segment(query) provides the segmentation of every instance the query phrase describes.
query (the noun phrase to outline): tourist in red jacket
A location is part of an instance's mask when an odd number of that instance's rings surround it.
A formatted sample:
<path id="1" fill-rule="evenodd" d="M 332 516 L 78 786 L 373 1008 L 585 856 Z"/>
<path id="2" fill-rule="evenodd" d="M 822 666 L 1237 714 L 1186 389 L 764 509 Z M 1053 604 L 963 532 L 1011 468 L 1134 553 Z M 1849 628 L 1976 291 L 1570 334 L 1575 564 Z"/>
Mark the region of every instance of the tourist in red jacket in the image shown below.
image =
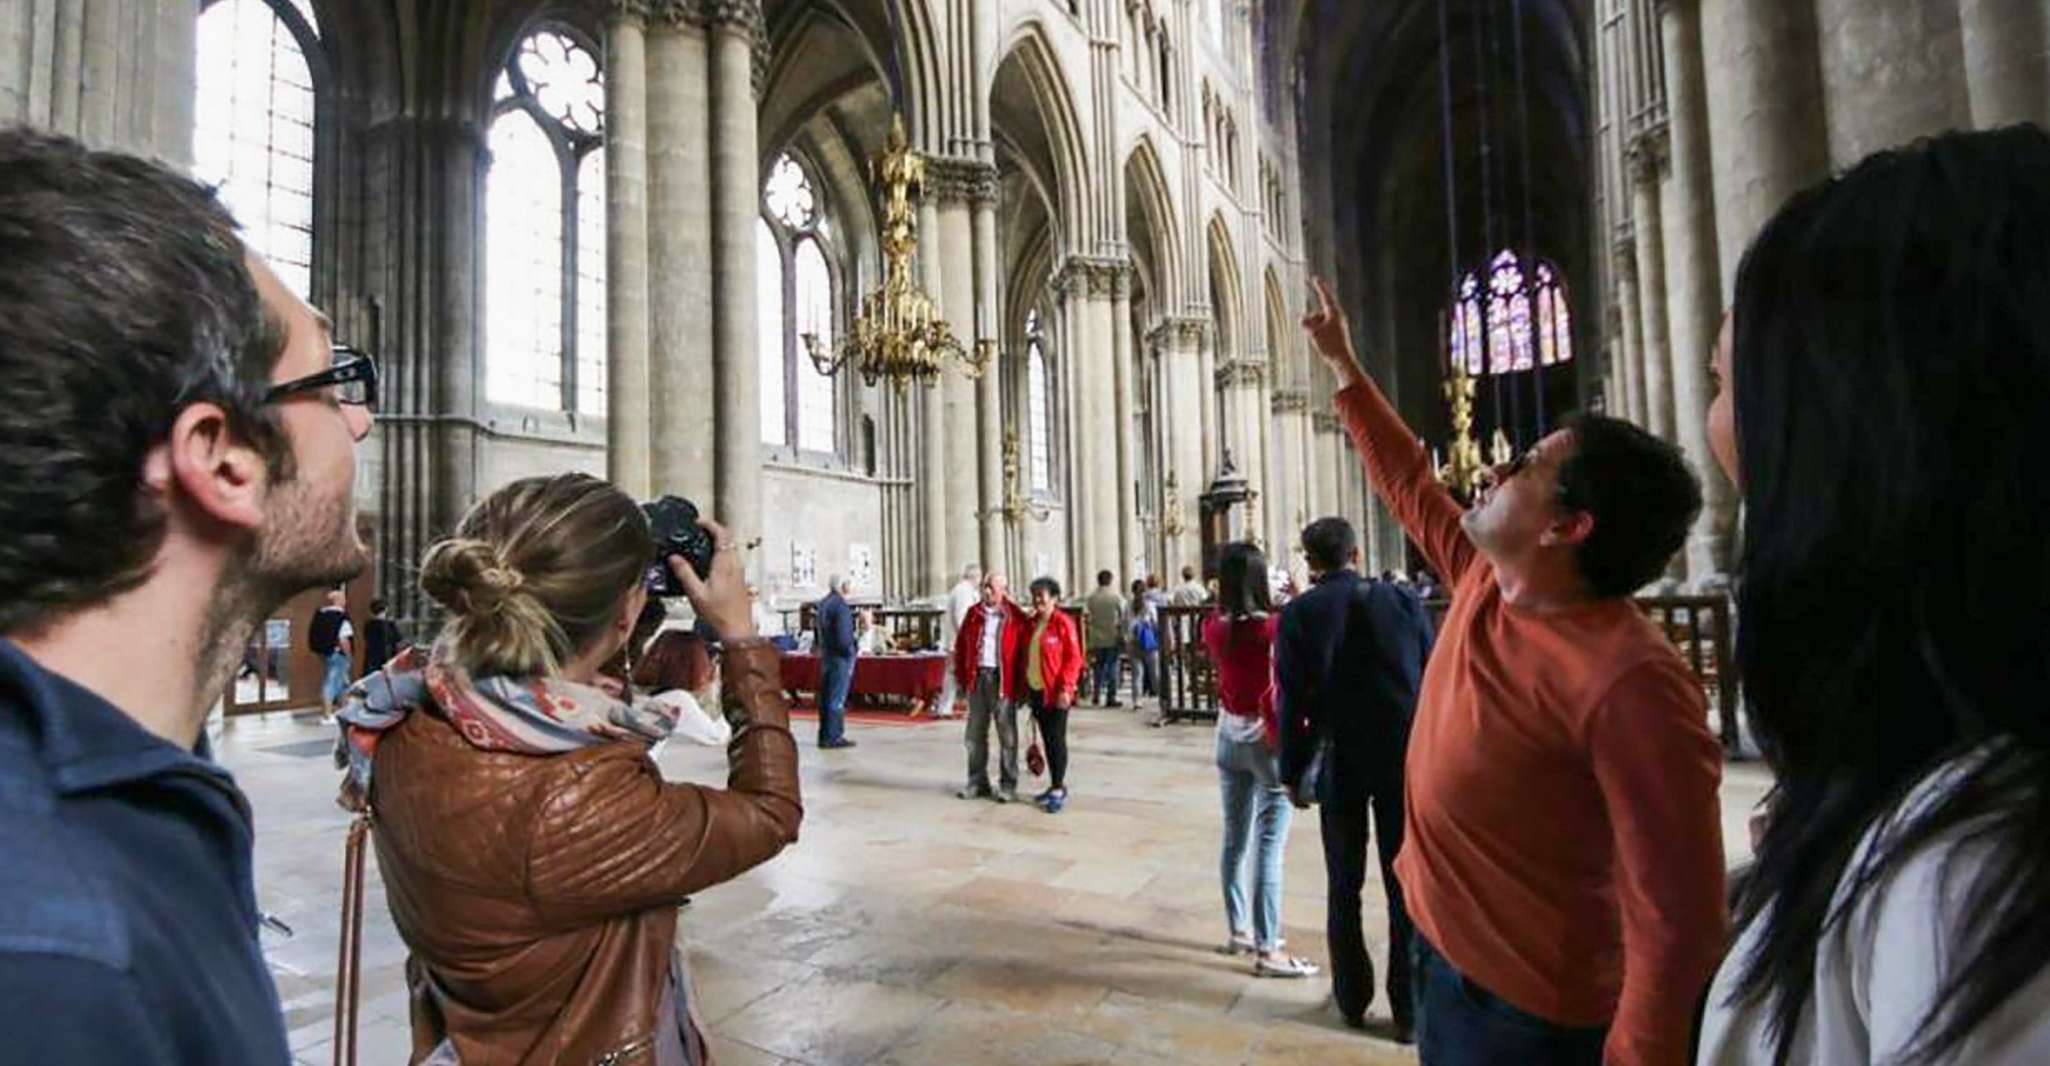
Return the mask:
<path id="1" fill-rule="evenodd" d="M 1008 597 L 1007 578 L 992 571 L 980 583 L 980 602 L 965 612 L 955 638 L 950 665 L 959 691 L 967 694 L 970 708 L 967 721 L 968 779 L 956 796 L 963 799 L 990 798 L 1002 804 L 1015 800 L 1018 775 L 1017 702 L 1021 698 L 1024 660 L 1022 653 L 1031 618 Z M 995 719 L 1000 747 L 998 787 L 992 791 L 987 772 L 989 726 Z"/>
<path id="2" fill-rule="evenodd" d="M 1068 761 L 1066 726 L 1083 666 L 1083 653 L 1075 621 L 1059 608 L 1060 585 L 1050 577 L 1037 578 L 1030 586 L 1033 612 L 1029 619 L 1031 630 L 1018 652 L 1017 671 L 1023 682 L 1024 695 L 1045 742 L 1052 787 L 1035 797 L 1035 802 L 1050 815 L 1060 813 L 1067 797 L 1065 778 Z"/>

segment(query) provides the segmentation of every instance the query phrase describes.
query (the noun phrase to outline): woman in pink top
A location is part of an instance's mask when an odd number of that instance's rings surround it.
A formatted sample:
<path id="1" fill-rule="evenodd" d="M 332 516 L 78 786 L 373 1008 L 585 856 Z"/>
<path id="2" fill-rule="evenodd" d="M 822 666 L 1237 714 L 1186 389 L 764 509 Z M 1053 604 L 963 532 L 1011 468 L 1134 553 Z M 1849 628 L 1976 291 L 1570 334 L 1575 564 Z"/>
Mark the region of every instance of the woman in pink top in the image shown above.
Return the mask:
<path id="1" fill-rule="evenodd" d="M 1283 954 L 1280 915 L 1283 855 L 1293 812 L 1278 769 L 1278 727 L 1274 705 L 1272 653 L 1278 617 L 1270 605 L 1267 560 L 1256 546 L 1242 542 L 1225 545 L 1220 554 L 1218 607 L 1202 626 L 1202 640 L 1216 668 L 1220 708 L 1216 746 L 1224 813 L 1221 877 L 1229 926 L 1228 954 L 1255 953 L 1255 972 L 1263 976 L 1306 977 L 1319 972 L 1315 963 Z M 1250 934 L 1244 876 L 1249 842 L 1253 843 L 1255 873 Z"/>

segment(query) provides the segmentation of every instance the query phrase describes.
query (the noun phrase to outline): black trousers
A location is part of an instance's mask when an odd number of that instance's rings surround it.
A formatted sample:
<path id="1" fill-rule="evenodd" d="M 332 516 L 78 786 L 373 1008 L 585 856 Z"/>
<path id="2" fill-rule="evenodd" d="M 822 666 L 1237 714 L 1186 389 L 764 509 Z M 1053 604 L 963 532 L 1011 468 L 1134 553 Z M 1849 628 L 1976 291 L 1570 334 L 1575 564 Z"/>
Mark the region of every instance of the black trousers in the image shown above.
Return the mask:
<path id="1" fill-rule="evenodd" d="M 1045 744 L 1047 763 L 1053 789 L 1064 789 L 1068 764 L 1067 727 L 1069 713 L 1067 709 L 1050 707 L 1044 691 L 1028 689 L 1028 702 Z"/>
<path id="2" fill-rule="evenodd" d="M 1370 834 L 1377 847 L 1383 888 L 1388 902 L 1389 959 L 1386 985 L 1392 1017 L 1398 1024 L 1413 1024 L 1412 943 L 1414 934 L 1394 868 L 1403 833 L 1402 781 L 1400 771 L 1369 772 L 1333 759 L 1319 785 L 1319 811 L 1327 872 L 1327 934 L 1334 998 L 1342 1015 L 1361 1017 L 1375 997 L 1374 965 L 1363 935 L 1361 897 L 1365 882 Z"/>

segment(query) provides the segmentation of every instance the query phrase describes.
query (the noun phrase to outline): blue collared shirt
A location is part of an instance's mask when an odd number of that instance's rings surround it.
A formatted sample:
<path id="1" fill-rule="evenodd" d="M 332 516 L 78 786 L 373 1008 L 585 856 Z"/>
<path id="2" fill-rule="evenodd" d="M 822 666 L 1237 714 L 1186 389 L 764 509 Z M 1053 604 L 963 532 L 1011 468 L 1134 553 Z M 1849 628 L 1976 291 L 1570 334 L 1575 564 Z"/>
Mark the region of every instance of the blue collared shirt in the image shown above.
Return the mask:
<path id="1" fill-rule="evenodd" d="M 0 1059 L 41 1064 L 280 1064 L 290 1061 L 277 992 L 260 950 L 252 864 L 253 833 L 248 804 L 228 773 L 207 757 L 158 738 L 102 698 L 36 664 L 10 641 L 0 639 Z"/>

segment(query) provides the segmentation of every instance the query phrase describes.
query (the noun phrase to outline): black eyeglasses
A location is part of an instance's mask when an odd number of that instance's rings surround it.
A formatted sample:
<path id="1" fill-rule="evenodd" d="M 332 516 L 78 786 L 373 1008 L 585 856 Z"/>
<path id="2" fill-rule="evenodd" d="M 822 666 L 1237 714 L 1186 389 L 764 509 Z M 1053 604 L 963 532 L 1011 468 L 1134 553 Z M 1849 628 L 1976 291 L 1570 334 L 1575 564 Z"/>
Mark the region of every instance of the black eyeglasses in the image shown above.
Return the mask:
<path id="1" fill-rule="evenodd" d="M 347 345 L 333 345 L 334 362 L 328 369 L 303 377 L 274 385 L 265 394 L 264 403 L 274 403 L 299 393 L 333 387 L 335 401 L 344 404 L 369 407 L 376 405 L 378 376 L 375 362 L 369 355 Z"/>

